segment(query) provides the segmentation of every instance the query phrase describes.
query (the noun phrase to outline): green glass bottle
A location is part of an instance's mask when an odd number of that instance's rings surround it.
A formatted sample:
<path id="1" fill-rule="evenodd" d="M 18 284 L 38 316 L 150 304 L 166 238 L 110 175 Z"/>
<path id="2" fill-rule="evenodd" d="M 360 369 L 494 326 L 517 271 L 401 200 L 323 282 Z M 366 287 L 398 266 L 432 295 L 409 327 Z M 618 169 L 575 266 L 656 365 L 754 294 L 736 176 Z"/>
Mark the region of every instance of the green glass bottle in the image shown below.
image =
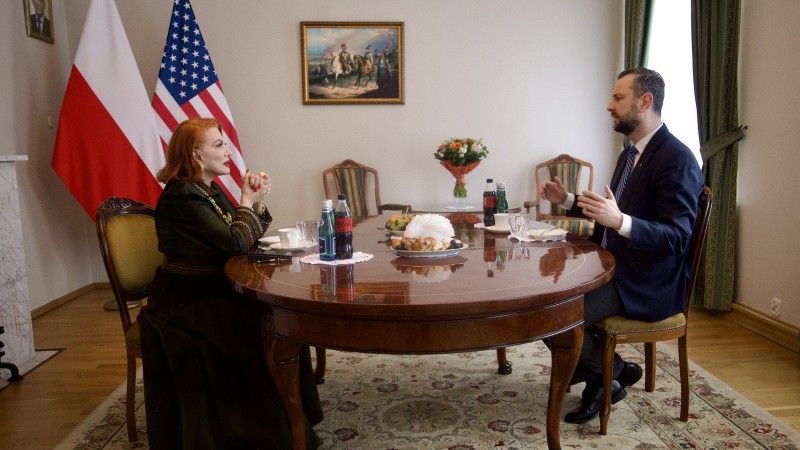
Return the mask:
<path id="1" fill-rule="evenodd" d="M 507 213 L 509 208 L 508 209 L 508 205 L 504 183 L 498 182 L 496 186 L 497 192 L 497 213 Z"/>

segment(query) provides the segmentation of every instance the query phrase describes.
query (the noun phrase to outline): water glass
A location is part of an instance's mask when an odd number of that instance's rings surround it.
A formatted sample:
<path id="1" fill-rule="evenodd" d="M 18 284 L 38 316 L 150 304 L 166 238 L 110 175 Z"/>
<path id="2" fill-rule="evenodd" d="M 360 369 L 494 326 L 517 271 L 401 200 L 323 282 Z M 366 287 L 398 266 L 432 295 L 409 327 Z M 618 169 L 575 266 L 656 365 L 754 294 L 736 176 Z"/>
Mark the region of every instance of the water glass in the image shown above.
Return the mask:
<path id="1" fill-rule="evenodd" d="M 509 226 L 511 233 L 511 237 L 515 237 L 519 239 L 525 236 L 528 230 L 528 218 L 527 214 L 516 213 L 512 213 L 508 215 Z"/>
<path id="2" fill-rule="evenodd" d="M 305 220 L 301 219 L 296 222 L 297 229 L 300 229 L 300 240 L 305 241 L 309 243 L 318 244 L 319 240 L 319 232 L 320 220 Z"/>

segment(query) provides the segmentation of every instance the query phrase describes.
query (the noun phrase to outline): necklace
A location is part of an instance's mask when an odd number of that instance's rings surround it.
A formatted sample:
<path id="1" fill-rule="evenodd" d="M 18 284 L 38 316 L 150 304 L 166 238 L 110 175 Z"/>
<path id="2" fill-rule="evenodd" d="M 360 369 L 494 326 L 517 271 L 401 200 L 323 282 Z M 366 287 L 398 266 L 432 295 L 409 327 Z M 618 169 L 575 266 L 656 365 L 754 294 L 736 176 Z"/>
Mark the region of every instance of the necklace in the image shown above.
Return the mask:
<path id="1" fill-rule="evenodd" d="M 208 198 L 217 213 L 226 223 L 229 227 L 232 223 L 232 218 L 231 214 L 222 212 L 222 210 L 213 198 L 206 190 L 197 183 L 192 183 L 193 186 Z"/>

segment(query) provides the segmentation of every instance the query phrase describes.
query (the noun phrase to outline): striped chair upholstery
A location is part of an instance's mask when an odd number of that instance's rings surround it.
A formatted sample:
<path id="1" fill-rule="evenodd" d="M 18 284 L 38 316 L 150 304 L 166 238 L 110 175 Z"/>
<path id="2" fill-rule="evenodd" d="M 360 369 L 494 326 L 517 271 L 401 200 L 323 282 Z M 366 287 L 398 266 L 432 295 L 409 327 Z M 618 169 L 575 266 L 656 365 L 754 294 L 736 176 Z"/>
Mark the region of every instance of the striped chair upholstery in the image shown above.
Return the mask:
<path id="1" fill-rule="evenodd" d="M 561 155 L 537 165 L 534 171 L 535 182 L 537 186 L 544 181 L 543 177 L 546 176 L 548 181 L 558 177 L 565 186 L 568 192 L 578 193 L 584 190 L 591 190 L 593 185 L 593 167 L 591 163 L 575 158 L 567 154 Z M 548 211 L 542 211 L 537 202 L 536 209 L 536 216 L 537 220 L 557 226 L 577 235 L 584 237 L 592 236 L 595 221 L 567 216 L 565 210 L 558 205 L 551 204 Z M 588 169 L 588 184 L 581 185 L 583 169 Z"/>
<path id="2" fill-rule="evenodd" d="M 338 167 L 333 169 L 333 174 L 338 191 L 345 195 L 353 216 L 357 217 L 368 216 L 366 185 L 367 170 L 363 167 Z"/>
<path id="3" fill-rule="evenodd" d="M 382 204 L 380 197 L 379 177 L 375 169 L 356 162 L 350 159 L 346 159 L 340 163 L 323 171 L 322 176 L 326 198 L 335 199 L 338 194 L 344 194 L 351 210 L 352 217 L 363 217 L 371 215 L 382 214 L 385 210 L 396 211 L 409 211 L 412 206 L 404 204 Z M 371 196 L 371 185 L 374 185 L 374 192 Z M 374 198 L 374 210 L 371 205 Z"/>

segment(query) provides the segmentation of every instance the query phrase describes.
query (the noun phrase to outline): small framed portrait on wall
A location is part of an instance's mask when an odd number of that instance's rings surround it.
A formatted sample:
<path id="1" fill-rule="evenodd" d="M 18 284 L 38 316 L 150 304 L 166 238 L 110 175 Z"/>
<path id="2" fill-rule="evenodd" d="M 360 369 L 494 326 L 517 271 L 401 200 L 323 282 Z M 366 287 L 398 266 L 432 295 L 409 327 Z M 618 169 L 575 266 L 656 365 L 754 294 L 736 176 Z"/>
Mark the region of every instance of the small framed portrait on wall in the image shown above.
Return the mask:
<path id="1" fill-rule="evenodd" d="M 22 0 L 24 5 L 24 19 L 28 36 L 53 44 L 54 40 L 52 14 L 52 0 Z"/>

